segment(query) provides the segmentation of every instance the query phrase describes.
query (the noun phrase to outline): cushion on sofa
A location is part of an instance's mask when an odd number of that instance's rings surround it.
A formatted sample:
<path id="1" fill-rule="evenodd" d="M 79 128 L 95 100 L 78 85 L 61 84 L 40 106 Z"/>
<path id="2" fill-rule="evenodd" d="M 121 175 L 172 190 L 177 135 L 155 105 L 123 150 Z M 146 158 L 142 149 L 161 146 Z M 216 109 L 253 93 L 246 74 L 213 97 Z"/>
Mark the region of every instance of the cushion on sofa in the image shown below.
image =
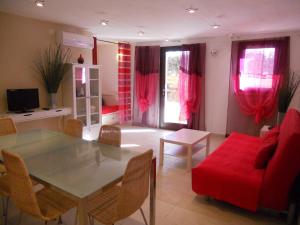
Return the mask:
<path id="1" fill-rule="evenodd" d="M 277 137 L 278 137 L 280 130 L 280 128 L 281 127 L 277 126 L 273 128 L 267 132 L 261 137 L 262 139 L 262 141 L 268 141 L 269 138 L 271 138 L 271 140 L 274 136 Z"/>
<path id="2" fill-rule="evenodd" d="M 266 169 L 261 193 L 260 206 L 267 208 L 271 208 L 277 210 L 287 210 L 288 206 L 289 194 L 296 177 L 300 172 L 300 113 L 294 109 L 290 109 L 286 114 L 284 119 L 281 125 L 277 149 L 271 160 L 270 160 Z"/>
<path id="3" fill-rule="evenodd" d="M 232 133 L 219 148 L 211 154 L 201 163 L 196 167 L 192 169 L 192 185 L 193 191 L 199 194 L 213 197 L 220 200 L 226 201 L 240 207 L 248 209 L 252 211 L 256 211 L 261 186 L 264 173 L 264 170 L 257 170 L 253 167 L 256 155 L 262 141 L 261 138 L 254 137 L 242 134 Z"/>
<path id="4" fill-rule="evenodd" d="M 257 155 L 255 159 L 254 166 L 257 169 L 262 169 L 266 168 L 267 165 L 274 153 L 278 143 L 279 127 L 274 127 L 274 128 L 265 134 L 261 139 L 262 139 L 262 143 L 258 151 Z"/>

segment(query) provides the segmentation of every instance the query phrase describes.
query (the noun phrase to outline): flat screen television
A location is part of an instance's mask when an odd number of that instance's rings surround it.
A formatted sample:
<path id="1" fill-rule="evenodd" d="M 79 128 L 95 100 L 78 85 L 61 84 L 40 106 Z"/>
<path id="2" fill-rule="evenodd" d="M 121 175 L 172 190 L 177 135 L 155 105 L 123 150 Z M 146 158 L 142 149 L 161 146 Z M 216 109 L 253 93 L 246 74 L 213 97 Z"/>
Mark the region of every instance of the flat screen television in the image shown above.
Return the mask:
<path id="1" fill-rule="evenodd" d="M 37 87 L 32 89 L 7 89 L 7 97 L 8 111 L 15 112 L 30 112 L 32 109 L 39 108 L 39 95 Z"/>

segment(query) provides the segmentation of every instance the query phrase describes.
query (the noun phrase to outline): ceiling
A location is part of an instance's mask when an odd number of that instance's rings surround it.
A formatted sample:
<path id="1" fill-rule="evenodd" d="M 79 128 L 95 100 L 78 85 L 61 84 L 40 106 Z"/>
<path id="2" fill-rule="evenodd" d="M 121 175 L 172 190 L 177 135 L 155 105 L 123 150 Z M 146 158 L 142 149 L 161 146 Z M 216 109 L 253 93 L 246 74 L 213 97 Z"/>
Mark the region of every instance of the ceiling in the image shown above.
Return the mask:
<path id="1" fill-rule="evenodd" d="M 300 30 L 300 0 L 45 0 L 45 7 L 41 8 L 36 7 L 33 0 L 0 0 L 0 11 L 12 13 L 24 16 L 43 20 L 77 26 L 90 31 L 98 37 L 103 39 L 107 39 L 140 42 L 138 41 L 176 40 L 201 37 L 237 34 L 264 33 Z M 192 14 L 187 13 L 185 9 L 192 6 L 199 9 L 196 13 Z M 109 19 L 109 25 L 104 27 L 99 24 L 102 19 Z M 215 23 L 222 26 L 218 29 L 214 29 L 210 26 Z M 138 36 L 139 30 L 145 33 L 143 37 Z"/>

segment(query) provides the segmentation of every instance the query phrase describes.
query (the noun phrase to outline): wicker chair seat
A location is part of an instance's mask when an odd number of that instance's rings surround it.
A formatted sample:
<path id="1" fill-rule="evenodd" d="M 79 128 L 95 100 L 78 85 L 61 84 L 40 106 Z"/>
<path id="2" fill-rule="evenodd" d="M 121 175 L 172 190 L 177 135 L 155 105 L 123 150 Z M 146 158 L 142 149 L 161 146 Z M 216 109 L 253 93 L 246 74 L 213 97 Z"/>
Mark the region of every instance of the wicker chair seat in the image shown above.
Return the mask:
<path id="1" fill-rule="evenodd" d="M 6 173 L 6 170 L 4 165 L 2 164 L 0 164 L 0 174 L 2 174 Z"/>
<path id="2" fill-rule="evenodd" d="M 77 207 L 76 202 L 65 196 L 56 191 L 55 191 L 50 188 L 44 188 L 36 193 L 38 204 L 42 213 L 45 218 L 45 220 L 52 220 L 57 218 L 61 215 L 65 213 L 72 208 Z"/>
<path id="3" fill-rule="evenodd" d="M 8 176 L 6 175 L 2 175 L 4 176 L 0 176 L 0 195 L 1 197 L 5 196 L 3 197 L 8 197 L 10 193 L 9 188 L 9 183 Z"/>
<path id="4" fill-rule="evenodd" d="M 17 133 L 17 130 L 13 120 L 12 119 L 8 117 L 3 117 L 5 118 L 0 118 L 0 136 L 12 134 Z"/>
<path id="5" fill-rule="evenodd" d="M 2 164 L 0 164 L 0 174 L 6 174 L 6 169 L 4 165 Z M 33 179 L 31 179 L 33 186 L 40 184 L 39 183 L 39 182 Z M 7 183 L 8 186 L 8 179 L 6 176 L 5 180 L 6 178 L 5 182 Z M 0 182 L 0 189 L 1 187 L 1 180 Z M 1 178 L 3 176 L 0 176 L 0 180 Z"/>
<path id="6" fill-rule="evenodd" d="M 97 196 L 91 200 L 91 206 L 95 205 L 95 208 L 89 209 L 89 214 L 90 220 L 92 225 L 93 225 L 94 218 L 101 223 L 107 225 L 112 225 L 116 222 L 130 216 L 139 209 L 146 225 L 147 223 L 145 216 L 141 207 L 148 195 L 149 187 L 149 177 L 152 157 L 153 155 L 153 150 L 149 150 L 144 153 L 134 157 L 129 160 L 126 170 L 122 178 L 121 186 L 116 185 L 101 193 Z"/>
<path id="7" fill-rule="evenodd" d="M 101 193 L 97 196 L 94 197 L 89 203 L 89 214 L 101 223 L 106 225 L 110 225 L 114 224 L 117 220 L 119 220 L 117 213 L 117 199 L 121 190 L 121 186 L 114 186 L 106 191 Z"/>
<path id="8" fill-rule="evenodd" d="M 112 125 L 103 125 L 100 130 L 100 131 L 98 139 L 99 143 L 111 145 L 118 147 L 122 146 L 121 145 L 121 131 L 120 127 L 119 127 Z"/>
<path id="9" fill-rule="evenodd" d="M 79 138 L 82 138 L 83 126 L 83 122 L 77 119 L 68 119 L 66 122 L 65 128 L 64 129 L 64 133 L 71 136 Z"/>

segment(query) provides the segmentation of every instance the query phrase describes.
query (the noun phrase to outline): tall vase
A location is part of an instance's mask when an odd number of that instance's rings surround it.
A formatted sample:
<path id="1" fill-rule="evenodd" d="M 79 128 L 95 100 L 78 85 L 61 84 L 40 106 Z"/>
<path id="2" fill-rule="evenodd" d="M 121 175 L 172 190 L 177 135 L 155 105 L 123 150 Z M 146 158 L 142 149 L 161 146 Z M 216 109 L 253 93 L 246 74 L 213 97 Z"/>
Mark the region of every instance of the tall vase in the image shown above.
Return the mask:
<path id="1" fill-rule="evenodd" d="M 277 125 L 280 125 L 282 122 L 286 113 L 284 112 L 278 112 L 277 117 Z"/>
<path id="2" fill-rule="evenodd" d="M 56 103 L 57 99 L 57 93 L 50 93 L 50 97 L 49 102 L 50 108 L 55 109 L 57 105 L 57 101 Z"/>

